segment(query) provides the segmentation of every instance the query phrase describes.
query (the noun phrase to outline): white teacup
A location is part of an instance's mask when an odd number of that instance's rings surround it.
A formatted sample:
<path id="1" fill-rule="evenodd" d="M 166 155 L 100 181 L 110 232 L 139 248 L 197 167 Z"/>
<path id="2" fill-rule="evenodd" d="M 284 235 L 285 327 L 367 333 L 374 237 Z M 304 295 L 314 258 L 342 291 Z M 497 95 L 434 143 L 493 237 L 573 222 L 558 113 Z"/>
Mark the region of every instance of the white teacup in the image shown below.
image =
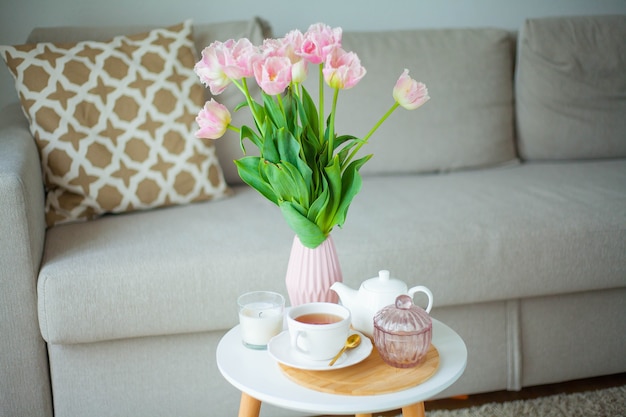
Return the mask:
<path id="1" fill-rule="evenodd" d="M 325 360 L 333 358 L 343 347 L 350 331 L 351 317 L 349 309 L 341 305 L 333 303 L 321 302 L 317 303 L 309 303 L 293 307 L 289 310 L 287 321 L 291 345 L 294 349 L 304 355 L 307 359 L 316 360 Z"/>

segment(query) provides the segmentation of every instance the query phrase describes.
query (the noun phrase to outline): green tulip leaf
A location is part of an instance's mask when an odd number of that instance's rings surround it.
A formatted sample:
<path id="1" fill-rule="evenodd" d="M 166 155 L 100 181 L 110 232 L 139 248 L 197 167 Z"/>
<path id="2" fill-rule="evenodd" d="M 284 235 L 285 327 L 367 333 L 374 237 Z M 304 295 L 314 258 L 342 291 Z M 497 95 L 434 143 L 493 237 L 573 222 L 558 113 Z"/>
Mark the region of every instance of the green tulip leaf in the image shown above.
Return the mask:
<path id="1" fill-rule="evenodd" d="M 295 167 L 300 171 L 300 175 L 304 180 L 308 188 L 310 188 L 312 179 L 312 171 L 307 162 L 301 158 L 301 146 L 292 133 L 284 129 L 282 129 L 277 132 L 278 137 L 277 144 L 279 156 L 282 162 L 287 162 Z"/>
<path id="2" fill-rule="evenodd" d="M 321 224 L 322 215 L 328 205 L 329 201 L 329 191 L 327 186 L 321 186 L 321 191 L 315 200 L 314 200 L 309 209 L 308 218 L 313 221 L 317 224 Z M 322 180 L 326 185 L 327 181 L 323 178 Z"/>
<path id="3" fill-rule="evenodd" d="M 251 141 L 257 148 L 262 148 L 263 141 L 250 127 L 243 125 L 240 131 L 240 146 L 245 156 L 246 152 L 244 144 L 244 140 L 247 139 Z"/>
<path id="4" fill-rule="evenodd" d="M 266 121 L 265 127 L 263 144 L 261 151 L 263 158 L 271 162 L 276 163 L 280 162 L 280 156 L 278 152 L 277 145 L 277 141 L 278 139 L 274 128 L 272 124 Z"/>
<path id="5" fill-rule="evenodd" d="M 300 187 L 298 187 L 296 179 L 293 178 L 290 171 L 284 167 L 284 163 L 276 164 L 267 161 L 262 167 L 263 172 L 268 180 L 269 184 L 280 201 L 298 201 L 299 197 L 298 193 Z"/>
<path id="6" fill-rule="evenodd" d="M 317 123 L 318 117 L 318 112 L 315 103 L 307 91 L 303 86 L 302 89 L 302 105 L 300 109 L 300 115 L 302 126 L 309 126 L 313 131 L 314 136 L 319 139 L 320 135 Z"/>
<path id="7" fill-rule="evenodd" d="M 269 119 L 277 128 L 286 127 L 287 124 L 285 116 L 279 104 L 275 102 L 274 97 L 262 92 L 263 101 L 265 109 L 266 114 Z"/>
<path id="8" fill-rule="evenodd" d="M 333 223 L 339 225 L 337 226 L 342 227 L 346 220 L 349 207 L 352 202 L 354 197 L 359 193 L 362 185 L 362 178 L 358 171 L 373 156 L 371 154 L 351 162 L 345 170 L 342 179 L 342 198 L 339 206 L 333 219 Z"/>
<path id="9" fill-rule="evenodd" d="M 278 206 L 278 200 L 272 188 L 262 176 L 260 167 L 264 164 L 260 157 L 252 156 L 247 156 L 234 161 L 241 179 L 247 184 L 256 190 L 266 198 Z"/>
<path id="10" fill-rule="evenodd" d="M 277 139 L 276 143 L 279 156 L 281 161 L 287 161 L 295 166 L 299 157 L 300 146 L 291 133 L 284 128 L 280 128 L 276 133 Z"/>
<path id="11" fill-rule="evenodd" d="M 292 182 L 293 190 L 295 195 L 294 198 L 302 207 L 308 208 L 310 203 L 310 178 L 305 178 L 307 171 L 303 172 L 293 165 L 286 161 L 283 161 L 282 165 L 283 169 L 287 172 Z"/>
<path id="12" fill-rule="evenodd" d="M 279 207 L 288 225 L 298 236 L 303 245 L 309 248 L 315 248 L 321 244 L 328 236 L 322 232 L 318 225 L 311 221 L 296 208 L 293 203 L 285 201 L 280 203 Z"/>
<path id="13" fill-rule="evenodd" d="M 339 161 L 339 159 L 336 155 L 331 165 L 324 167 L 324 174 L 328 184 L 327 188 L 329 193 L 329 199 L 321 215 L 321 226 L 322 230 L 329 232 L 334 225 L 333 221 L 337 209 L 341 201 L 342 184 L 341 179 L 341 171 Z"/>

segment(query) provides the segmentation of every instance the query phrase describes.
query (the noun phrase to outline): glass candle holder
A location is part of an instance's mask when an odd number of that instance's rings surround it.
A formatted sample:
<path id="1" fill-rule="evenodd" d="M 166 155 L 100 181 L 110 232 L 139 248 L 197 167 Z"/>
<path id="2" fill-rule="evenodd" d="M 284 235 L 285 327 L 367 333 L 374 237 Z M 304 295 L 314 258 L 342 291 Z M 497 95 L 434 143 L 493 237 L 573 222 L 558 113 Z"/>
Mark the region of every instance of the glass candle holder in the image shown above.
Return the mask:
<path id="1" fill-rule="evenodd" d="M 270 339 L 282 331 L 285 300 L 281 294 L 268 291 L 256 291 L 242 294 L 238 299 L 240 330 L 243 344 L 247 347 L 253 349 L 266 349 Z"/>

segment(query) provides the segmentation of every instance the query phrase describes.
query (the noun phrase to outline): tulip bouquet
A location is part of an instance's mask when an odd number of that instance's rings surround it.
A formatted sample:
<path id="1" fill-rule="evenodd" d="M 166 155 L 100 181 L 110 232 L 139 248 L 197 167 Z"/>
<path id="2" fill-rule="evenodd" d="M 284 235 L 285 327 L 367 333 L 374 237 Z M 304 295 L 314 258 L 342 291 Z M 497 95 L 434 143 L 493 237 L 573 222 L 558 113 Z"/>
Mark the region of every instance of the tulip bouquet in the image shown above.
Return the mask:
<path id="1" fill-rule="evenodd" d="M 361 187 L 362 181 L 358 171 L 373 155 L 356 158 L 358 151 L 396 108 L 416 109 L 429 99 L 426 86 L 410 78 L 405 68 L 392 91 L 394 102 L 389 109 L 364 137 L 335 133 L 336 108 L 339 91 L 354 87 L 367 73 L 355 52 L 346 52 L 341 45 L 342 29 L 315 23 L 305 33 L 295 30 L 280 39 L 268 39 L 260 46 L 255 46 L 247 38 L 214 42 L 203 50 L 201 60 L 195 64 L 195 72 L 214 97 L 233 84 L 240 90 L 245 100 L 233 110 L 248 107 L 254 121 L 254 126 L 233 126 L 230 111 L 212 98 L 207 102 L 196 118 L 199 128 L 195 135 L 199 138 L 219 139 L 229 128 L 239 133 L 243 157 L 235 161 L 241 179 L 279 207 L 288 224 L 306 247 L 315 248 L 325 240 L 333 228 L 344 224 L 349 206 Z M 319 80 L 318 107 L 302 83 L 307 77 L 309 65 L 317 66 Z M 261 89 L 260 99 L 255 100 L 248 87 L 248 81 L 253 79 Z M 258 148 L 260 156 L 245 156 L 245 144 L 246 139 Z M 326 88 L 332 92 L 332 106 L 327 116 L 324 110 L 324 96 Z"/>

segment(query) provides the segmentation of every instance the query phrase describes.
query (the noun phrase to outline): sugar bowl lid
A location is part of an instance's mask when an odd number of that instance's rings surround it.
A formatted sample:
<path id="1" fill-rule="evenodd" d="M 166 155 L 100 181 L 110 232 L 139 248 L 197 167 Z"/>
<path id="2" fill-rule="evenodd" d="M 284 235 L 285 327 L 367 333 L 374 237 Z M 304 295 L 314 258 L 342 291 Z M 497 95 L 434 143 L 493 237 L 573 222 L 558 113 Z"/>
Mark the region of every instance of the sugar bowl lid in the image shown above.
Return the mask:
<path id="1" fill-rule="evenodd" d="M 424 333 L 432 330 L 432 318 L 420 307 L 415 305 L 411 297 L 404 294 L 397 297 L 395 303 L 387 306 L 380 310 L 374 317 L 374 327 L 386 333 L 402 335 L 414 335 Z"/>

